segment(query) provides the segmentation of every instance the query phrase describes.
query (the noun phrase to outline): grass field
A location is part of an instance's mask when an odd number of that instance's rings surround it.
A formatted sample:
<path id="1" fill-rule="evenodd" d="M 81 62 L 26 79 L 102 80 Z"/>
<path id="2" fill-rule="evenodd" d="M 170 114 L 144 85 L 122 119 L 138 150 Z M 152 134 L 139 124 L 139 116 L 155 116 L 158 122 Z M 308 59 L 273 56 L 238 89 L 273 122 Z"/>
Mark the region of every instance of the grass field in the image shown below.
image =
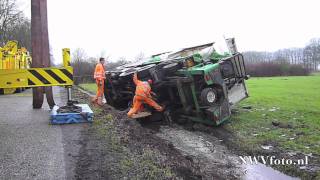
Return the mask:
<path id="1" fill-rule="evenodd" d="M 320 75 L 318 74 L 313 76 L 291 77 L 254 78 L 247 81 L 250 97 L 239 104 L 238 107 L 239 113 L 233 115 L 231 123 L 227 124 L 227 127 L 237 134 L 241 138 L 245 140 L 247 146 L 253 147 L 258 147 L 257 145 L 275 145 L 284 150 L 295 151 L 306 153 L 311 153 L 320 154 Z M 271 122 L 277 122 L 282 125 L 274 126 Z M 242 109 L 246 106 L 251 106 L 253 109 Z"/>
<path id="2" fill-rule="evenodd" d="M 306 153 L 311 153 L 320 154 L 320 73 L 313 76 L 289 77 L 255 78 L 252 78 L 246 82 L 249 91 L 250 97 L 242 102 L 238 106 L 238 113 L 234 114 L 230 122 L 225 127 L 231 130 L 241 139 L 246 143 L 243 145 L 251 148 L 260 148 L 260 145 L 275 145 L 284 150 L 295 151 Z M 82 84 L 81 87 L 92 92 L 96 91 L 96 84 Z M 280 123 L 280 126 L 274 126 L 272 122 Z M 244 106 L 250 106 L 252 109 L 243 109 Z"/>
<path id="3" fill-rule="evenodd" d="M 86 84 L 80 84 L 79 86 L 82 88 L 88 90 L 86 91 L 90 91 L 90 92 L 95 94 L 95 93 L 97 89 L 97 85 L 94 83 L 88 83 Z"/>

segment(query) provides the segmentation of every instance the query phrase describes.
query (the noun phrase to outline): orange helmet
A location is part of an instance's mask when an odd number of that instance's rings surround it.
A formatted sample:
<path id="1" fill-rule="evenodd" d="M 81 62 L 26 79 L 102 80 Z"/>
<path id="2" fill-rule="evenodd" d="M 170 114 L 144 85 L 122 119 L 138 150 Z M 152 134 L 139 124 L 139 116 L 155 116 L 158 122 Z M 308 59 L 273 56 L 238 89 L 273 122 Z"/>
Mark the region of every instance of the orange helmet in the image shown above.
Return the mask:
<path id="1" fill-rule="evenodd" d="M 148 83 L 151 84 L 153 84 L 153 81 L 150 79 L 148 79 Z"/>

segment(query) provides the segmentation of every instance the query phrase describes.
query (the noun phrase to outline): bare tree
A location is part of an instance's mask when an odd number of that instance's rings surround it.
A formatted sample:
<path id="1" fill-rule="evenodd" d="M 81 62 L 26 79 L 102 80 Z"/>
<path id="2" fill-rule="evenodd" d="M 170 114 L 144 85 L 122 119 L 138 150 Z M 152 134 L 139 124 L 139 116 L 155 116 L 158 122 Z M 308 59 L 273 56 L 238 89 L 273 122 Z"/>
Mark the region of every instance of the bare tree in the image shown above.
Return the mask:
<path id="1" fill-rule="evenodd" d="M 32 50 L 31 45 L 31 24 L 30 20 L 25 18 L 22 18 L 18 20 L 15 25 L 13 25 L 9 32 L 6 33 L 6 40 L 16 40 L 18 41 L 20 46 L 23 47 L 27 48 L 30 52 Z"/>
<path id="2" fill-rule="evenodd" d="M 106 70 L 110 71 L 111 69 L 111 71 L 120 66 L 128 63 L 128 62 L 125 57 L 120 57 L 120 58 L 113 62 L 109 61 L 106 61 Z"/>
<path id="3" fill-rule="evenodd" d="M 16 0 L 1 0 L 0 3 L 0 32 L 1 36 L 0 37 L 0 41 L 1 45 L 4 45 L 8 39 L 8 35 L 10 31 L 11 32 L 22 17 L 22 11 L 18 10 Z"/>
<path id="4" fill-rule="evenodd" d="M 78 84 L 83 82 L 91 78 L 94 68 L 94 64 L 87 61 L 88 58 L 86 52 L 85 53 L 84 49 L 78 48 L 77 49 L 73 51 L 72 56 L 72 62 L 71 60 L 72 65 L 74 68 L 74 80 L 75 84 Z"/>
<path id="5" fill-rule="evenodd" d="M 311 40 L 310 41 L 306 47 L 302 48 L 295 48 L 281 49 L 274 52 L 268 52 L 248 51 L 243 53 L 248 64 L 253 64 L 267 62 L 277 63 L 284 64 L 291 64 L 302 65 L 306 68 L 310 70 L 318 70 L 318 69 L 320 62 L 320 38 L 315 38 Z"/>
<path id="6" fill-rule="evenodd" d="M 145 54 L 142 52 L 141 52 L 135 57 L 134 62 L 137 62 L 143 60 L 145 58 Z"/>
<path id="7" fill-rule="evenodd" d="M 320 38 L 313 38 L 315 39 L 311 39 L 309 43 L 304 49 L 304 55 L 306 56 L 305 61 L 310 69 L 317 70 L 320 63 Z"/>
<path id="8" fill-rule="evenodd" d="M 123 65 L 128 63 L 131 62 L 127 60 L 126 57 L 119 57 L 121 58 L 117 59 L 116 63 L 117 61 L 119 65 Z"/>
<path id="9" fill-rule="evenodd" d="M 88 57 L 86 53 L 83 49 L 79 48 L 77 48 L 77 49 L 73 51 L 71 64 L 74 68 L 74 80 L 75 84 L 91 82 L 93 82 L 93 75 L 94 69 L 96 65 L 99 61 L 99 58 L 92 57 Z M 116 61 L 109 61 L 109 56 L 107 56 L 106 58 L 105 56 L 106 62 L 105 66 L 107 71 L 111 71 L 117 67 L 125 64 L 129 62 L 123 57 L 120 58 Z"/>

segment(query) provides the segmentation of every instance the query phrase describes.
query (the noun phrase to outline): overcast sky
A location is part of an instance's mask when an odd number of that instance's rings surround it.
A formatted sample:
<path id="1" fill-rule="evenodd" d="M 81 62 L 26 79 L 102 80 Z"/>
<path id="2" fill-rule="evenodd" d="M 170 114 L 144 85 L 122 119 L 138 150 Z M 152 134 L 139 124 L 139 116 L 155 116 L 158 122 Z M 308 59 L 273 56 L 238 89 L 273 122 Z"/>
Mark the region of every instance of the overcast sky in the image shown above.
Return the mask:
<path id="1" fill-rule="evenodd" d="M 222 36 L 229 37 L 235 37 L 240 51 L 254 50 L 263 51 L 273 51 L 281 48 L 296 47 L 303 47 L 312 37 L 320 37 L 319 8 L 320 3 L 316 0 L 293 0 L 289 1 L 273 0 L 176 0 L 93 0 L 48 0 L 48 12 L 49 34 L 50 41 L 56 61 L 62 61 L 61 48 L 70 47 L 71 51 L 76 48 L 83 48 L 89 56 L 97 57 L 103 54 L 109 56 L 114 60 L 122 56 L 130 60 L 141 52 L 148 55 L 174 49 L 210 42 L 217 42 L 215 47 L 219 51 L 226 51 Z M 21 1 L 22 8 L 27 16 L 30 17 L 30 1 Z"/>

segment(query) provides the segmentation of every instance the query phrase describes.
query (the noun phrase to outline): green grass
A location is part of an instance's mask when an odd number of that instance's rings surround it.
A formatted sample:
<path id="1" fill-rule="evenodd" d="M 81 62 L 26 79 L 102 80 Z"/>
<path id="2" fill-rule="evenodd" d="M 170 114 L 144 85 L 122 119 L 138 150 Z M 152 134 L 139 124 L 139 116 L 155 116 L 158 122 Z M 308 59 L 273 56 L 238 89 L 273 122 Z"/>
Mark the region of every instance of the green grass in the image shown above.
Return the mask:
<path id="1" fill-rule="evenodd" d="M 97 89 L 97 85 L 94 83 L 87 83 L 85 84 L 81 84 L 79 85 L 80 87 L 93 93 L 96 93 Z"/>
<path id="2" fill-rule="evenodd" d="M 246 144 L 253 147 L 259 147 L 256 145 L 272 143 L 277 144 L 281 149 L 286 150 L 299 151 L 299 152 L 320 154 L 320 75 L 313 76 L 291 77 L 254 78 L 247 81 L 247 86 L 249 91 L 250 97 L 242 102 L 238 105 L 239 113 L 233 115 L 232 120 L 226 127 L 230 129 L 243 139 Z M 280 128 L 272 125 L 272 121 L 274 121 L 292 125 L 292 128 Z M 252 106 L 252 109 L 248 110 L 242 109 L 243 106 Z M 272 109 L 276 109 L 274 112 Z"/>
<path id="3" fill-rule="evenodd" d="M 312 76 L 290 77 L 253 78 L 247 81 L 247 86 L 249 91 L 250 97 L 245 100 L 238 105 L 239 113 L 233 115 L 231 123 L 227 124 L 227 128 L 233 131 L 245 142 L 244 146 L 259 148 L 261 144 L 276 143 L 282 149 L 286 150 L 320 154 L 320 74 L 315 74 Z M 285 124 L 290 124 L 294 128 L 280 128 L 272 125 L 272 121 L 281 122 Z M 90 91 L 96 92 L 96 84 L 80 84 L 81 87 Z M 252 106 L 252 109 L 248 110 L 242 109 L 243 106 Z M 272 109 L 277 109 L 274 111 L 269 111 Z M 297 136 L 296 134 L 303 134 Z"/>
<path id="4" fill-rule="evenodd" d="M 130 179 L 175 179 L 176 176 L 169 166 L 163 164 L 164 158 L 158 150 L 148 147 L 144 147 L 139 151 L 135 151 L 129 148 L 127 143 L 124 142 L 129 141 L 128 133 L 129 134 L 128 130 L 124 132 L 116 121 L 117 119 L 111 114 L 106 114 L 100 108 L 94 107 L 93 110 L 95 113 L 95 120 L 93 124 L 94 130 L 100 138 L 103 138 L 107 151 L 106 151 L 110 156 L 114 156 L 119 163 L 119 167 L 115 168 L 109 170 L 116 174 L 123 173 L 122 177 L 130 177 Z"/>

